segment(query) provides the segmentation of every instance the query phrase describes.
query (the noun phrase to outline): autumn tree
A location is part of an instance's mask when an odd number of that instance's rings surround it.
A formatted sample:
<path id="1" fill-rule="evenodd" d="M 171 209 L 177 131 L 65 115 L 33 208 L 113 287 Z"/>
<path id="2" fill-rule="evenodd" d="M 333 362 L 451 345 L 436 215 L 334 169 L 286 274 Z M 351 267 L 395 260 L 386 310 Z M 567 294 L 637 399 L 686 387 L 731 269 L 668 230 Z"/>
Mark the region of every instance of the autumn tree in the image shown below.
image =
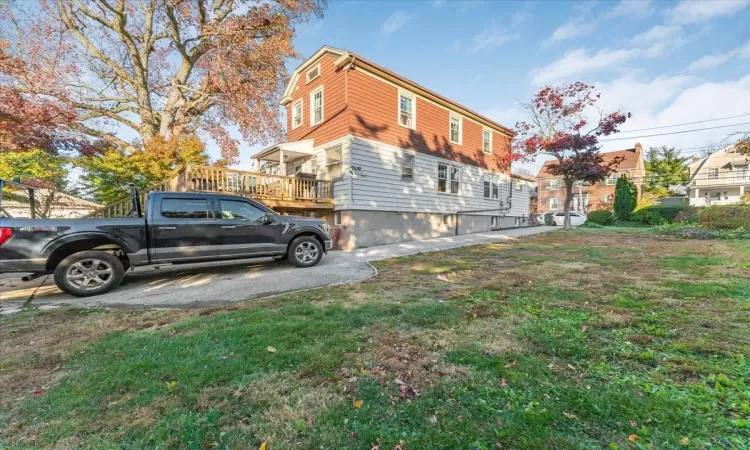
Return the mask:
<path id="1" fill-rule="evenodd" d="M 184 165 L 207 165 L 208 159 L 204 144 L 195 136 L 183 135 L 167 140 L 159 136 L 152 139 L 141 149 L 126 149 L 110 148 L 101 153 L 81 157 L 76 160 L 76 165 L 84 170 L 81 177 L 84 192 L 102 203 L 109 203 L 122 198 L 128 194 L 130 183 L 145 191 L 149 186 L 168 179 L 175 170 Z"/>
<path id="2" fill-rule="evenodd" d="M 238 158 L 238 143 L 226 129 L 236 127 L 249 144 L 276 139 L 282 130 L 278 104 L 288 76 L 284 66 L 288 58 L 297 56 L 292 44 L 295 24 L 323 11 L 325 0 L 80 0 L 42 0 L 32 8 L 25 2 L 4 3 L 1 40 L 6 40 L 8 52 L 26 66 L 26 72 L 8 74 L 1 84 L 20 96 L 42 96 L 75 112 L 73 128 L 84 136 L 102 139 L 123 148 L 132 143 L 121 139 L 122 130 L 133 130 L 143 144 L 159 136 L 168 140 L 174 136 L 202 134 L 215 140 L 221 148 L 223 158 L 230 162 Z"/>
<path id="3" fill-rule="evenodd" d="M 559 87 L 544 87 L 534 95 L 530 103 L 521 104 L 528 114 L 528 121 L 520 122 L 516 125 L 516 134 L 514 142 L 514 151 L 520 160 L 529 160 L 541 155 L 553 156 L 554 161 L 546 167 L 551 175 L 562 178 L 566 193 L 564 205 L 565 217 L 564 225 L 566 229 L 570 229 L 570 205 L 573 198 L 573 186 L 578 181 L 586 181 L 592 184 L 604 179 L 623 158 L 614 158 L 606 164 L 600 153 L 599 138 L 618 132 L 618 126 L 625 122 L 631 115 L 618 111 L 606 113 L 596 106 L 600 96 L 593 86 L 578 82 Z M 593 115 L 599 116 L 590 124 L 588 117 Z"/>

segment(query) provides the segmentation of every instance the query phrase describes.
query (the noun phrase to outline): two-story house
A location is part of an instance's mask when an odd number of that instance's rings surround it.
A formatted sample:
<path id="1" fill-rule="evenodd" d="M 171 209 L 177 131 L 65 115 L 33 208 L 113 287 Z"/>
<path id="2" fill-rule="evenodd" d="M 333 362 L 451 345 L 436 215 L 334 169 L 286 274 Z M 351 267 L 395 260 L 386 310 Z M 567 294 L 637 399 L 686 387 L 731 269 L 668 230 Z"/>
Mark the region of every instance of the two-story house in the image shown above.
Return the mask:
<path id="1" fill-rule="evenodd" d="M 338 246 L 346 249 L 525 225 L 529 212 L 529 181 L 522 179 L 512 179 L 507 163 L 512 131 L 504 126 L 354 53 L 324 46 L 294 71 L 283 97 L 287 120 L 287 141 L 270 147 L 253 156 L 260 170 L 269 174 L 312 180 L 330 180 L 332 186 L 333 210 L 315 209 L 313 205 L 304 212 L 326 218 L 339 230 Z"/>
<path id="2" fill-rule="evenodd" d="M 604 164 L 608 164 L 617 158 L 623 158 L 614 168 L 614 172 L 603 180 L 592 185 L 586 182 L 577 182 L 573 188 L 574 196 L 570 209 L 586 213 L 587 211 L 611 209 L 614 201 L 615 187 L 618 177 L 625 176 L 630 178 L 636 186 L 640 195 L 643 178 L 645 174 L 645 164 L 642 146 L 639 142 L 633 148 L 603 153 Z M 565 189 L 562 177 L 556 177 L 548 173 L 547 169 L 553 161 L 546 161 L 540 169 L 538 176 L 538 206 L 539 212 L 559 211 L 564 209 Z"/>
<path id="3" fill-rule="evenodd" d="M 740 203 L 745 196 L 750 196 L 750 173 L 748 169 L 750 157 L 739 153 L 734 146 L 729 146 L 704 158 L 695 160 L 688 165 L 689 175 L 688 189 L 689 205 L 694 206 L 705 206 Z"/>

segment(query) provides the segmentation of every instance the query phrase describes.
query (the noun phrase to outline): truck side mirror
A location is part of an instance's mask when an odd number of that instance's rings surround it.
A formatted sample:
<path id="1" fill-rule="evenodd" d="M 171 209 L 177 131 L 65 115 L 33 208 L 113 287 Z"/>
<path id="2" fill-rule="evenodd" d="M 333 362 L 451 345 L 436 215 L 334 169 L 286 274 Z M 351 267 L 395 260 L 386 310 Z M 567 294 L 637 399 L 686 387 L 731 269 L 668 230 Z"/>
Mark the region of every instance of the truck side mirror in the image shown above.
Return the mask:
<path id="1" fill-rule="evenodd" d="M 271 224 L 275 222 L 275 218 L 271 215 L 267 214 L 260 218 L 261 223 L 265 225 Z"/>

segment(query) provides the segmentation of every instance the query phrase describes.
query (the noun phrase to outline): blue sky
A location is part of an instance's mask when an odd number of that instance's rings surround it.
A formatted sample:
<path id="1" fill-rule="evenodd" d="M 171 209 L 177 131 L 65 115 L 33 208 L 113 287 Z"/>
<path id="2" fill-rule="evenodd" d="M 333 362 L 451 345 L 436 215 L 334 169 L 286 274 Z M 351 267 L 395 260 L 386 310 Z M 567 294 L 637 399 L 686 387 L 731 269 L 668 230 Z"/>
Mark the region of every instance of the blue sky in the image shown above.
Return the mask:
<path id="1" fill-rule="evenodd" d="M 306 58 L 325 44 L 355 52 L 510 127 L 525 117 L 517 102 L 528 100 L 536 89 L 546 84 L 558 85 L 568 81 L 584 81 L 596 85 L 602 93 L 602 105 L 608 109 L 621 108 L 634 114 L 622 130 L 636 130 L 750 113 L 750 0 L 674 1 L 594 1 L 574 2 L 552 1 L 523 2 L 501 1 L 332 1 L 323 17 L 297 27 L 296 49 Z M 750 130 L 750 125 L 697 132 L 603 143 L 603 151 L 632 147 L 638 139 L 645 147 L 660 145 L 690 148 L 723 141 L 732 131 Z M 750 122 L 750 115 L 714 122 L 618 135 L 625 138 L 650 134 Z M 247 167 L 256 148 L 242 147 L 240 167 Z M 541 160 L 520 166 L 535 172 Z M 302 60 L 296 60 L 288 63 L 291 72 Z M 684 151 L 692 156 L 700 150 Z"/>

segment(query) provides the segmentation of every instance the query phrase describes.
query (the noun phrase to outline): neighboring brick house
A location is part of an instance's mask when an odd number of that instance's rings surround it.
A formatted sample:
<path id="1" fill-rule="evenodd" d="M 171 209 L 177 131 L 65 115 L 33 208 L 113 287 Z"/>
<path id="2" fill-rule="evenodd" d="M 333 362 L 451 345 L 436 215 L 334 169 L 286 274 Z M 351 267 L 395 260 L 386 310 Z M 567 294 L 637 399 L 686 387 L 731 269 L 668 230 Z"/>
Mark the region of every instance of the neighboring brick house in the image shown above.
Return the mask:
<path id="1" fill-rule="evenodd" d="M 615 172 L 603 180 L 592 185 L 585 182 L 576 183 L 573 189 L 574 195 L 571 205 L 572 210 L 585 212 L 612 208 L 617 178 L 624 176 L 628 177 L 635 183 L 639 193 L 641 192 L 642 181 L 645 174 L 645 165 L 643 151 L 641 144 L 637 143 L 634 148 L 603 153 L 604 163 L 610 162 L 619 157 L 625 158 L 616 167 Z M 565 199 L 565 187 L 561 177 L 554 177 L 547 172 L 547 166 L 554 161 L 546 161 L 538 173 L 538 212 L 546 212 L 563 210 L 563 203 Z"/>
<path id="2" fill-rule="evenodd" d="M 340 229 L 339 247 L 346 249 L 396 242 L 525 225 L 529 214 L 529 181 L 522 179 L 512 179 L 507 161 L 512 134 L 511 130 L 463 106 L 351 52 L 324 46 L 294 71 L 282 101 L 287 113 L 287 141 L 273 146 L 253 156 L 261 170 L 267 173 L 333 180 L 333 212 L 322 210 L 307 212 L 327 219 Z"/>

